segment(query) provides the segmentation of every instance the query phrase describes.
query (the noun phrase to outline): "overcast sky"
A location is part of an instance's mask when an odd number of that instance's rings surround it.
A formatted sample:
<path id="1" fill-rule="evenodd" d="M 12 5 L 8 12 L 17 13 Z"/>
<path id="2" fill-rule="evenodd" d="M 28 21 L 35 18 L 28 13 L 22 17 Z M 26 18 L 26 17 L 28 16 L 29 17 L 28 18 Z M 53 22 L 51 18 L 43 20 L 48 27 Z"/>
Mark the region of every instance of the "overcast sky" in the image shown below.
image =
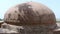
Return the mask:
<path id="1" fill-rule="evenodd" d="M 32 1 L 32 2 L 36 2 L 41 3 L 49 7 L 55 14 L 56 18 L 60 18 L 60 0 L 0 0 L 0 18 L 4 18 L 4 15 L 7 10 L 11 7 L 17 4 L 19 4 Z"/>

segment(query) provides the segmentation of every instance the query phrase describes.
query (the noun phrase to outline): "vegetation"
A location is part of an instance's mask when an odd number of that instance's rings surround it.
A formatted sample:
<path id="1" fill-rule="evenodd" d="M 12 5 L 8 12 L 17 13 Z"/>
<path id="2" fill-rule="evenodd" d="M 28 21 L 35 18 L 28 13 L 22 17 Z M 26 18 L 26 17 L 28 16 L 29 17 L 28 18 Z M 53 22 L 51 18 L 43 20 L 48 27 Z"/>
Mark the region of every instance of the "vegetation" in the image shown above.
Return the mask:
<path id="1" fill-rule="evenodd" d="M 1 22 L 3 20 L 1 19 L 0 19 Z"/>
<path id="2" fill-rule="evenodd" d="M 60 23 L 60 19 L 56 19 L 57 23 Z"/>
<path id="3" fill-rule="evenodd" d="M 57 23 L 60 23 L 60 21 L 57 21 Z"/>

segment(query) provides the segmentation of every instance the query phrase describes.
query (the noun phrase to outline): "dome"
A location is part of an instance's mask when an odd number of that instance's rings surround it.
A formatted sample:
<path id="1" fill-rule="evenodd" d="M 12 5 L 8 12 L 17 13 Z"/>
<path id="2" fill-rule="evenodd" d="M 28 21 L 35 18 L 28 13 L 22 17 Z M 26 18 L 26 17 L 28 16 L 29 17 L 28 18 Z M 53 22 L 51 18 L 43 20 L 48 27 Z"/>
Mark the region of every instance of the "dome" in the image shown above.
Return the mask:
<path id="1" fill-rule="evenodd" d="M 49 8 L 42 4 L 34 2 L 29 2 L 25 3 L 19 4 L 13 7 L 12 7 L 8 10 L 7 11 L 4 16 L 4 22 L 8 23 L 8 24 L 21 25 L 51 25 L 56 24 L 56 19 L 54 13 L 53 14 L 52 10 L 49 9 Z"/>

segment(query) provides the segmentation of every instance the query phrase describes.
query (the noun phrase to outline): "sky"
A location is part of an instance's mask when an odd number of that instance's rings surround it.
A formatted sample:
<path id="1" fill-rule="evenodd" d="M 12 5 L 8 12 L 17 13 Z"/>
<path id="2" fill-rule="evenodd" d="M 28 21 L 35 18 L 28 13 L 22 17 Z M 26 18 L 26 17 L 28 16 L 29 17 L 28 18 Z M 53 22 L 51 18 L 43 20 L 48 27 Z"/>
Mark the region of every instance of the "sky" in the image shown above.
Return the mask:
<path id="1" fill-rule="evenodd" d="M 17 4 L 19 4 L 32 1 L 32 2 L 36 2 L 41 3 L 45 5 L 51 9 L 55 14 L 56 18 L 60 18 L 60 0 L 0 0 L 0 18 L 3 19 L 4 17 L 4 15 L 9 8 L 16 5 Z"/>

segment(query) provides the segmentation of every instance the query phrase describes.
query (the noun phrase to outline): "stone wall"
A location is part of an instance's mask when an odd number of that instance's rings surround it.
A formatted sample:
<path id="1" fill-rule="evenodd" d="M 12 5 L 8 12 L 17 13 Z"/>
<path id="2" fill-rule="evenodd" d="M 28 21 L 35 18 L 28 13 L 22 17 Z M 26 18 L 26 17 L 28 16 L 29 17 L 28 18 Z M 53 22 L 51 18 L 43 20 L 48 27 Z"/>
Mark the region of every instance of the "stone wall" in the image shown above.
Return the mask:
<path id="1" fill-rule="evenodd" d="M 42 26 L 38 25 L 37 26 L 33 25 L 35 26 L 23 26 L 24 28 L 24 30 L 20 30 L 20 33 L 23 34 L 53 34 L 52 30 L 48 30 L 50 29 L 45 26 L 41 25 Z"/>
<path id="2" fill-rule="evenodd" d="M 21 26 L 12 25 L 8 24 L 4 23 L 5 24 L 2 24 L 0 31 L 1 31 L 4 33 L 13 33 L 26 34 L 60 34 L 60 29 L 58 29 L 58 28 L 52 31 L 51 29 L 53 29 L 51 28 L 57 25 L 52 26 L 54 25 L 49 26 L 39 25 L 27 26 L 29 25 Z M 50 27 L 50 28 L 49 29 L 49 27 Z M 2 32 L 0 32 L 0 33 L 1 33 Z"/>
<path id="3" fill-rule="evenodd" d="M 18 26 L 7 24 L 2 24 L 1 28 L 3 28 L 6 34 L 7 33 L 14 33 L 27 34 L 53 34 L 53 31 L 50 29 L 49 28 L 50 26 L 39 25 L 27 26 L 28 25 L 22 26 Z"/>
<path id="4" fill-rule="evenodd" d="M 1 29 L 1 24 L 3 24 L 3 21 L 0 21 L 0 27 Z"/>

